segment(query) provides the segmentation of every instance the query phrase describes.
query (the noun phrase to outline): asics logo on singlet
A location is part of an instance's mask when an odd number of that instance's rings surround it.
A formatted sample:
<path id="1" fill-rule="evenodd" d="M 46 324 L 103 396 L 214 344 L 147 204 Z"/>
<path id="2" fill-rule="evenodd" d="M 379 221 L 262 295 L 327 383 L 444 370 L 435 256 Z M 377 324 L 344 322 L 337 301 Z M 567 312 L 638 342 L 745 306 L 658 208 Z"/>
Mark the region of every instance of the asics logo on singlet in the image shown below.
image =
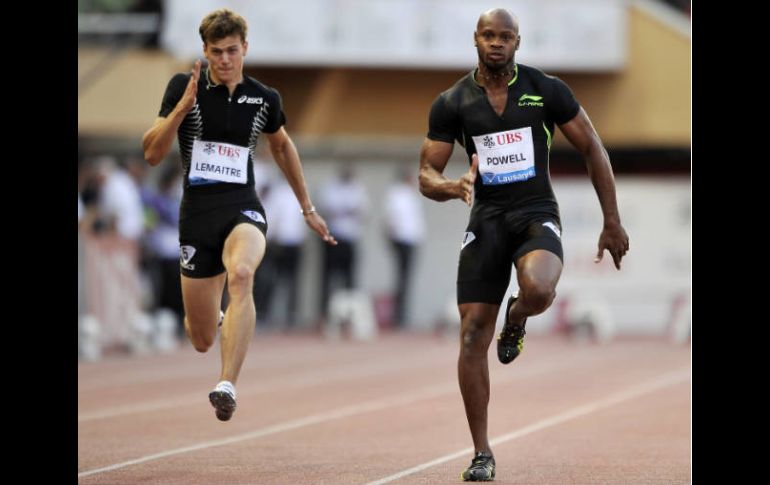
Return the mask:
<path id="1" fill-rule="evenodd" d="M 237 103 L 240 104 L 244 103 L 249 104 L 262 104 L 263 102 L 263 98 L 261 97 L 249 97 L 245 95 L 243 95 L 238 98 Z"/>
<path id="2" fill-rule="evenodd" d="M 190 261 L 196 253 L 196 247 L 185 245 L 180 247 L 180 265 L 184 268 L 191 271 L 195 269 L 195 265 L 190 263 Z"/>
<path id="3" fill-rule="evenodd" d="M 534 106 L 541 107 L 545 105 L 542 101 L 542 96 L 538 96 L 526 94 L 523 94 L 518 101 L 518 106 Z"/>

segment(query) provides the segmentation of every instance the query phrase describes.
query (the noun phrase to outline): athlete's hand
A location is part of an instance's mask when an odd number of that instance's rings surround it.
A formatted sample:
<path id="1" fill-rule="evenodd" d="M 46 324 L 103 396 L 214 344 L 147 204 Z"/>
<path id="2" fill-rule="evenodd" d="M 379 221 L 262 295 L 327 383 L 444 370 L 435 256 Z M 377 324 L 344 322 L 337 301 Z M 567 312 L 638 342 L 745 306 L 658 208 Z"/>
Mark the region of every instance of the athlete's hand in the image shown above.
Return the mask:
<path id="1" fill-rule="evenodd" d="M 193 68 L 191 71 L 192 75 L 184 92 L 182 97 L 178 103 L 177 107 L 185 114 L 189 112 L 194 106 L 196 101 L 198 81 L 200 76 L 201 64 L 201 60 L 196 60 Z"/>
<path id="2" fill-rule="evenodd" d="M 322 217 L 315 211 L 304 216 L 306 224 L 317 233 L 326 242 L 331 245 L 337 245 L 337 241 L 330 233 L 326 223 Z"/>
<path id="3" fill-rule="evenodd" d="M 602 260 L 604 249 L 608 250 L 612 256 L 615 266 L 619 271 L 621 268 L 621 260 L 629 249 L 629 238 L 625 230 L 619 223 L 605 225 L 600 235 L 598 246 L 598 252 L 594 263 L 598 263 Z"/>
<path id="4" fill-rule="evenodd" d="M 477 175 L 478 159 L 477 154 L 472 154 L 472 163 L 470 169 L 458 180 L 458 184 L 460 195 L 458 196 L 470 206 L 472 203 L 473 190 L 475 181 Z"/>

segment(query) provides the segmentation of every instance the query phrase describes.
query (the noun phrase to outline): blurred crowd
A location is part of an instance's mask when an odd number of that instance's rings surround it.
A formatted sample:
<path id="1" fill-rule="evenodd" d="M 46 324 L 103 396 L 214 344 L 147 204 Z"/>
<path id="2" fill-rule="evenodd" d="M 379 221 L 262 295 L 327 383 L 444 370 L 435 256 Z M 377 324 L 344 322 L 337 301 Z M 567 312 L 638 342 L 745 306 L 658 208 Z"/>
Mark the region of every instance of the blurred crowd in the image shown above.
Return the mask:
<path id="1" fill-rule="evenodd" d="M 267 253 L 255 276 L 254 292 L 258 328 L 287 330 L 322 330 L 329 317 L 329 303 L 336 292 L 361 290 L 357 278 L 364 227 L 375 211 L 381 211 L 382 233 L 391 252 L 394 278 L 386 310 L 378 314 L 378 326 L 402 330 L 410 325 L 408 299 L 416 254 L 425 235 L 425 221 L 417 184 L 416 168 L 399 167 L 387 188 L 383 200 L 371 201 L 367 186 L 358 178 L 354 163 L 340 163 L 332 178 L 319 181 L 312 191 L 317 208 L 323 214 L 339 244 L 335 246 L 320 244 L 320 272 L 314 287 L 313 315 L 308 319 L 300 316 L 300 283 L 311 276 L 302 273 L 304 252 L 316 241 L 310 237 L 293 191 L 273 163 L 255 160 L 254 167 L 257 192 L 266 210 L 269 225 Z M 80 292 L 86 293 L 80 314 L 94 315 L 97 303 L 112 305 L 98 292 L 115 282 L 108 281 L 118 255 L 129 255 L 131 278 L 115 275 L 121 297 L 137 293 L 135 314 L 147 316 L 151 322 L 160 315 L 173 317 L 174 338 L 178 341 L 184 333 L 179 264 L 178 218 L 182 192 L 181 164 L 178 159 L 168 160 L 152 171 L 139 155 L 103 155 L 86 157 L 78 163 L 78 228 L 85 255 L 79 268 Z M 136 281 L 136 289 L 126 289 L 126 281 Z M 95 265 L 111 267 L 104 271 L 94 269 Z M 223 298 L 223 309 L 227 304 L 227 294 Z"/>

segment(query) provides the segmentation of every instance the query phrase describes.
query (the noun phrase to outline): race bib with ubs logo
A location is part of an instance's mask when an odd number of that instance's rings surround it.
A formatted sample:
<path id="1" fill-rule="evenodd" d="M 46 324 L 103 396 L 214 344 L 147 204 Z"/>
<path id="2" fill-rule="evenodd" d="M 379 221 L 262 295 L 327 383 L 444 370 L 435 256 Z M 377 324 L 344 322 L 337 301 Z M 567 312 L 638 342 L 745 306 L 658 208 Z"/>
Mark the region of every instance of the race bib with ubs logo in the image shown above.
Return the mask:
<path id="1" fill-rule="evenodd" d="M 193 144 L 192 159 L 189 174 L 189 181 L 191 185 L 198 185 L 222 182 L 246 184 L 248 180 L 247 170 L 248 154 L 248 148 L 225 143 L 194 140 Z"/>
<path id="2" fill-rule="evenodd" d="M 531 126 L 523 128 L 482 135 L 472 137 L 476 148 L 479 163 L 478 168 L 484 185 L 500 185 L 523 181 L 535 177 L 534 154 L 534 149 Z"/>

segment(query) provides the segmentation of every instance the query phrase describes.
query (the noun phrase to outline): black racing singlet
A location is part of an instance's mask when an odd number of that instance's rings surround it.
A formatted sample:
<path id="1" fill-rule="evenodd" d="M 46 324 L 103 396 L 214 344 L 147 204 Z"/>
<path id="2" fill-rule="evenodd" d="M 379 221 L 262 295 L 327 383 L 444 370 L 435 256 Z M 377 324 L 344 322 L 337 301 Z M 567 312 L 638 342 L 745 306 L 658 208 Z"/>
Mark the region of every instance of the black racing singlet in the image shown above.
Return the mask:
<path id="1" fill-rule="evenodd" d="M 182 208 L 192 208 L 213 201 L 234 201 L 242 199 L 255 199 L 253 160 L 258 138 L 261 133 L 275 133 L 286 121 L 279 92 L 244 74 L 243 81 L 237 85 L 232 95 L 224 84 L 214 84 L 210 78 L 208 69 L 202 69 L 198 85 L 196 103 L 184 119 L 177 132 L 184 173 L 184 192 Z M 215 149 L 227 151 L 229 147 L 222 147 L 209 142 L 218 142 L 232 145 L 231 151 L 246 161 L 245 173 L 241 170 L 234 172 L 243 179 L 236 183 L 208 179 L 204 176 L 190 176 L 193 165 L 193 147 L 196 140 L 201 154 L 212 153 Z M 159 116 L 164 117 L 168 116 L 180 100 L 191 77 L 191 73 L 179 73 L 170 80 L 163 98 Z M 196 174 L 219 173 L 230 169 L 207 163 L 203 162 L 196 163 Z"/>
<path id="2" fill-rule="evenodd" d="M 558 217 L 558 206 L 550 183 L 549 166 L 549 153 L 554 127 L 572 120 L 579 112 L 580 106 L 568 86 L 562 81 L 530 66 L 518 64 L 515 68 L 514 77 L 509 83 L 507 103 L 502 115 L 498 115 L 489 101 L 484 88 L 475 81 L 476 68 L 461 79 L 451 88 L 437 96 L 430 113 L 428 139 L 450 143 L 456 140 L 465 148 L 470 164 L 472 154 L 478 153 L 479 169 L 474 188 L 475 199 L 488 205 L 508 210 L 545 211 Z"/>

